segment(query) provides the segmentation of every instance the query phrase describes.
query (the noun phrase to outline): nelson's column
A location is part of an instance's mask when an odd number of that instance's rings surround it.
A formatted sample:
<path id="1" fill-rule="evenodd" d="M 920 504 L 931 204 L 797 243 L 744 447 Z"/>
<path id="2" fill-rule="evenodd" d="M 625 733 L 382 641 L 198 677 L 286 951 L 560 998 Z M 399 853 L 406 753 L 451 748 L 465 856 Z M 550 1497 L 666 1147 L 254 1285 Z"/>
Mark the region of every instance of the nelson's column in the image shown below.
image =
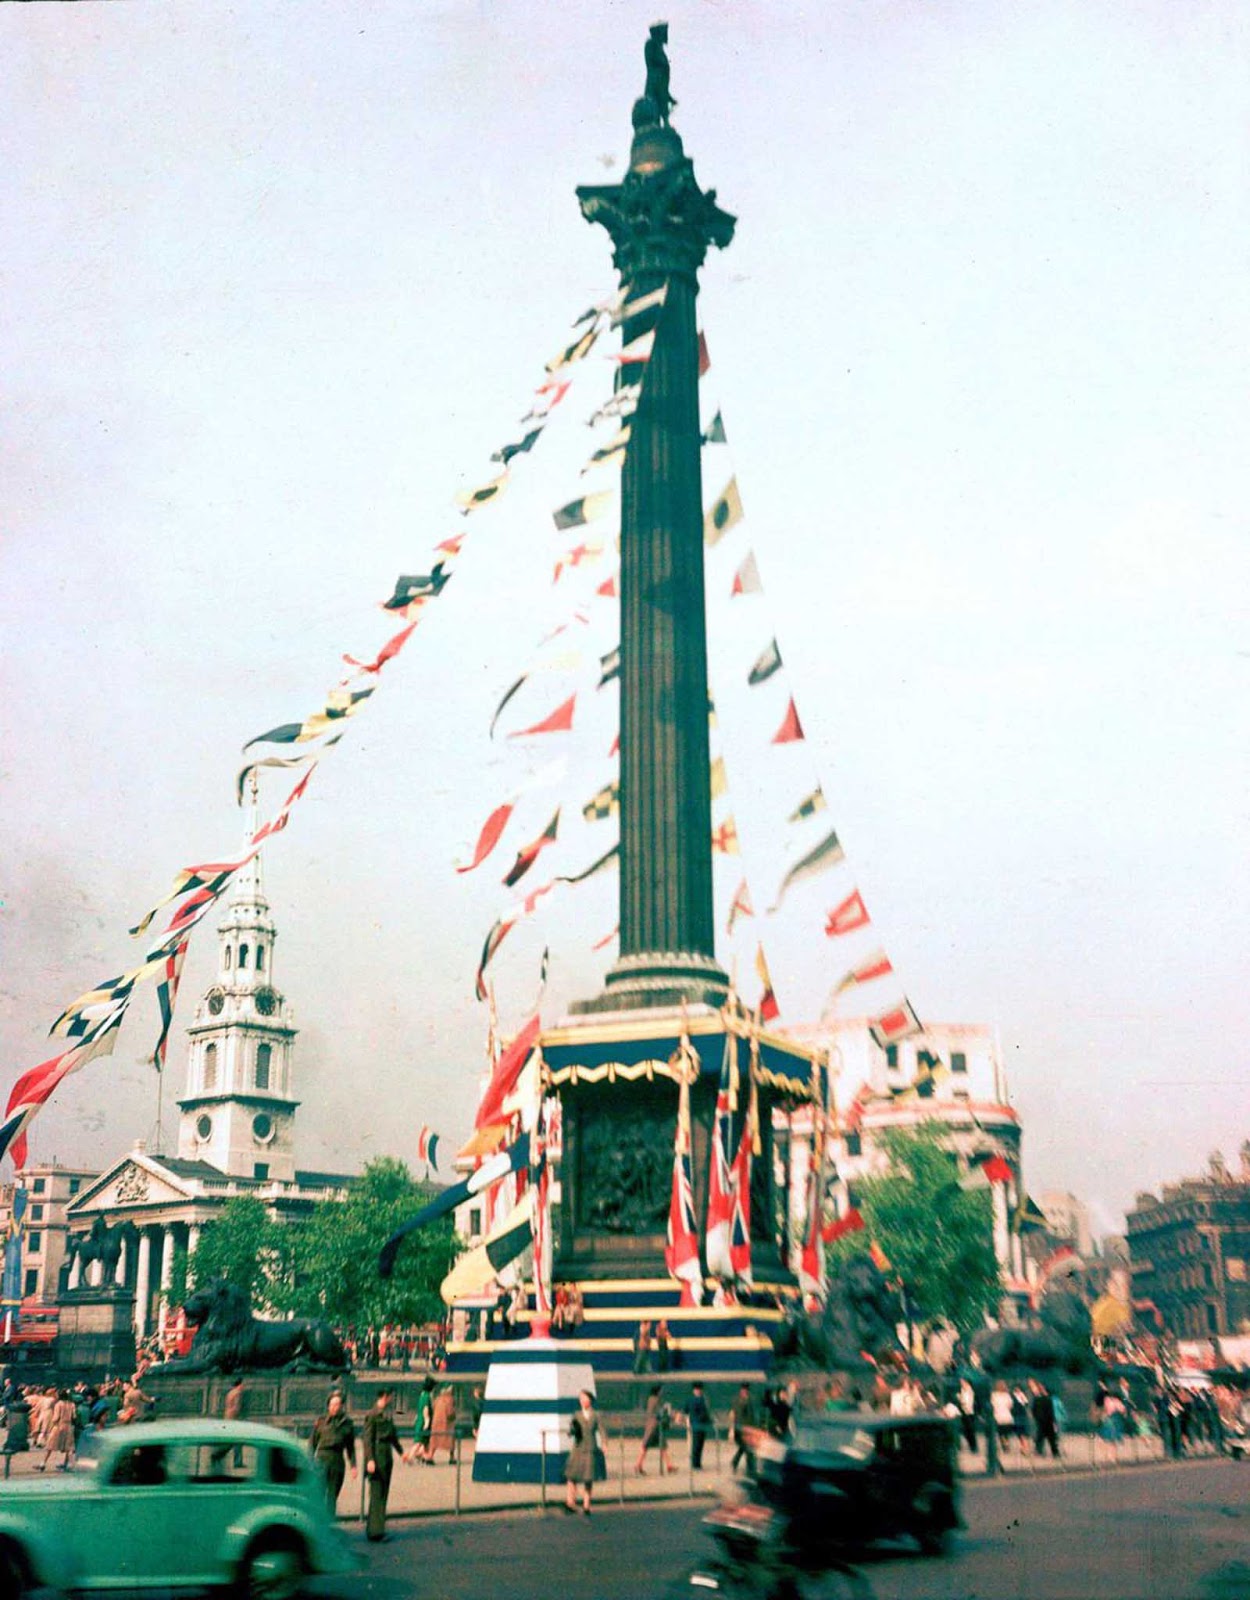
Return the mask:
<path id="1" fill-rule="evenodd" d="M 818 1077 L 811 1053 L 773 1034 L 755 1037 L 740 1010 L 727 1011 L 728 977 L 715 960 L 699 378 L 697 275 L 711 244 L 724 249 L 732 240 L 735 222 L 698 183 L 671 119 L 666 27 L 660 24 L 646 43 L 646 89 L 634 105 L 630 168 L 619 184 L 578 189 L 583 217 L 607 229 L 627 305 L 663 289 L 662 301 L 627 318 L 621 333 L 625 344 L 655 331 L 630 427 L 621 491 L 620 870 L 620 953 L 601 994 L 574 1005 L 571 1016 L 541 1036 L 546 1080 L 562 1102 L 561 1205 L 555 1247 L 556 1279 L 662 1278 L 680 1069 L 674 1064 L 684 1032 L 699 1068 L 691 1087 L 694 1193 L 700 1233 L 706 1204 L 709 1137 L 728 1028 L 736 1035 L 741 1068 L 753 1073 L 759 1096 L 760 1147 L 752 1169 L 751 1228 L 757 1282 L 788 1279 L 775 1244 L 776 1216 L 785 1214 L 784 1171 L 773 1159 L 773 1111 L 810 1099 Z"/>

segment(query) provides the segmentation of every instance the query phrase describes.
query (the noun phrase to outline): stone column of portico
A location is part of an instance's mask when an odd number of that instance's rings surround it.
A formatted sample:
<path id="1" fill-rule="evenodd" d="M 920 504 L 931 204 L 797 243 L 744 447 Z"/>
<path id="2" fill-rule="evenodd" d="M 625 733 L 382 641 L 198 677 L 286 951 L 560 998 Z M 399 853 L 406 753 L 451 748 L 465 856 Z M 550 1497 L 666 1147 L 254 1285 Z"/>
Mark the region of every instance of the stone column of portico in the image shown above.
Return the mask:
<path id="1" fill-rule="evenodd" d="M 188 1230 L 188 1235 L 187 1252 L 188 1260 L 193 1257 L 198 1246 L 200 1235 L 200 1228 L 198 1224 L 190 1224 Z"/>
<path id="2" fill-rule="evenodd" d="M 161 1232 L 161 1255 L 159 1285 L 160 1291 L 157 1324 L 157 1331 L 163 1335 L 169 1315 L 169 1290 L 172 1284 L 174 1248 L 174 1231 L 172 1225 L 166 1225 Z"/>
<path id="3" fill-rule="evenodd" d="M 81 1283 L 82 1263 L 77 1247 L 77 1243 L 75 1240 L 71 1245 L 72 1253 L 69 1274 L 67 1281 L 67 1288 L 72 1291 L 78 1289 Z"/>
<path id="4" fill-rule="evenodd" d="M 128 1267 L 129 1247 L 127 1239 L 123 1236 L 120 1242 L 118 1258 L 113 1275 L 113 1283 L 115 1287 L 125 1288 Z"/>
<path id="5" fill-rule="evenodd" d="M 136 1340 L 140 1340 L 146 1336 L 148 1320 L 151 1282 L 151 1254 L 152 1242 L 151 1235 L 147 1228 L 140 1228 L 137 1255 L 134 1319 Z"/>
<path id="6" fill-rule="evenodd" d="M 1003 1268 L 1010 1272 L 1010 1247 L 1009 1202 L 1006 1183 L 996 1183 L 991 1186 L 993 1231 L 993 1240 L 996 1259 Z"/>

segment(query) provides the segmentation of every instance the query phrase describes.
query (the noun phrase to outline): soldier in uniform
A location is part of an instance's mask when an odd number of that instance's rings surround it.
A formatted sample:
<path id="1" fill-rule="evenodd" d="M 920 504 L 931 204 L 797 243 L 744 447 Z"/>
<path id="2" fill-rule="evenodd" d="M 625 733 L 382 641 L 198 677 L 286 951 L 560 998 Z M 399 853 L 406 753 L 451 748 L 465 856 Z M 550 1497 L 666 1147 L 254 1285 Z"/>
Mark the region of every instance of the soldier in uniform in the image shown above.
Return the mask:
<path id="1" fill-rule="evenodd" d="M 331 1515 L 335 1514 L 338 1496 L 344 1481 L 346 1467 L 350 1467 L 353 1480 L 357 1477 L 355 1427 L 344 1406 L 343 1394 L 336 1390 L 329 1395 L 325 1413 L 314 1423 L 310 1443 L 314 1459 L 325 1480 L 328 1505 Z"/>
<path id="2" fill-rule="evenodd" d="M 403 1449 L 390 1408 L 391 1392 L 385 1388 L 378 1392 L 374 1406 L 367 1415 L 362 1428 L 362 1440 L 365 1469 L 369 1484 L 369 1495 L 366 1532 L 369 1541 L 378 1542 L 385 1537 L 386 1508 L 393 1466 L 393 1455 L 403 1455 Z"/>

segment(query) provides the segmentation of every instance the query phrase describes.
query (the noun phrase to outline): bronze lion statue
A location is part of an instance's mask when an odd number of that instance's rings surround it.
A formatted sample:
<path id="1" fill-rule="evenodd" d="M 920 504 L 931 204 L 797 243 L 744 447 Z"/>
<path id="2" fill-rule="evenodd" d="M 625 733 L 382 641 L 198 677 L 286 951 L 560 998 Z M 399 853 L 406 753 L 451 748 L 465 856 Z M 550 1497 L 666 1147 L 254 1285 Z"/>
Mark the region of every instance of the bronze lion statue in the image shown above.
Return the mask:
<path id="1" fill-rule="evenodd" d="M 161 1372 L 212 1373 L 276 1369 L 342 1371 L 348 1364 L 342 1345 L 328 1323 L 321 1319 L 261 1320 L 253 1315 L 248 1297 L 240 1286 L 220 1277 L 196 1289 L 183 1304 L 184 1315 L 197 1327 L 189 1354 L 163 1363 Z"/>
<path id="2" fill-rule="evenodd" d="M 1089 1311 L 1077 1293 L 1067 1289 L 1053 1289 L 1044 1295 L 1034 1317 L 1022 1326 L 980 1330 L 973 1336 L 972 1347 L 983 1370 L 992 1376 L 1023 1371 L 1063 1371 L 1075 1376 L 1092 1374 L 1099 1366 L 1091 1342 L 1091 1319 Z"/>
<path id="3" fill-rule="evenodd" d="M 819 1313 L 807 1314 L 794 1309 L 774 1335 L 774 1356 L 780 1366 L 793 1369 L 854 1370 L 892 1358 L 901 1351 L 897 1331 L 900 1312 L 898 1295 L 870 1259 L 852 1256 L 829 1280 L 825 1305 Z"/>

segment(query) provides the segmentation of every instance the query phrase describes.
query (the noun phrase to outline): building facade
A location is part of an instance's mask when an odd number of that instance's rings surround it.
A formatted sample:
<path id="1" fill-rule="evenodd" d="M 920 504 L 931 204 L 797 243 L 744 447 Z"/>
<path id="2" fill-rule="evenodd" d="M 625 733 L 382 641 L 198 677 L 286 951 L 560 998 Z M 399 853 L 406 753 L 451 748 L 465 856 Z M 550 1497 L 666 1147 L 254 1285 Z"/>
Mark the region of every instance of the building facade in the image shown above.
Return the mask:
<path id="1" fill-rule="evenodd" d="M 829 1168 L 836 1171 L 833 1196 L 840 1212 L 849 1206 L 857 1179 L 882 1172 L 886 1164 L 880 1136 L 889 1129 L 908 1129 L 935 1120 L 943 1124 L 950 1146 L 962 1162 L 973 1165 L 992 1155 L 1002 1157 L 1011 1168 L 1011 1180 L 991 1185 L 995 1251 L 1009 1295 L 1017 1301 L 1027 1298 L 1028 1289 L 1020 1235 L 1015 1223 L 1026 1198 L 1021 1177 L 1021 1124 L 1009 1101 L 1007 1083 L 995 1028 L 981 1023 L 935 1023 L 897 1044 L 881 1045 L 873 1035 L 870 1018 L 825 1018 L 819 1023 L 785 1030 L 802 1043 L 827 1049 L 833 1083 L 837 1132 L 829 1152 Z M 790 1193 L 801 1206 L 806 1186 L 807 1141 L 796 1123 L 791 1158 Z"/>
<path id="2" fill-rule="evenodd" d="M 0 1235 L 7 1234 L 12 1217 L 14 1192 L 18 1188 L 26 1188 L 27 1206 L 22 1237 L 21 1293 L 23 1301 L 46 1307 L 55 1303 L 66 1254 L 69 1227 L 66 1211 L 69 1202 L 97 1176 L 96 1170 L 64 1166 L 54 1162 L 28 1166 L 18 1173 L 15 1180 L 0 1187 Z"/>
<path id="3" fill-rule="evenodd" d="M 1206 1175 L 1164 1186 L 1160 1194 L 1140 1192 L 1126 1222 L 1133 1298 L 1137 1306 L 1154 1307 L 1165 1329 L 1178 1338 L 1201 1339 L 1250 1333 L 1250 1140 L 1241 1145 L 1239 1170 L 1232 1172 L 1218 1153 L 1212 1156 Z"/>
<path id="4" fill-rule="evenodd" d="M 69 1230 L 59 1292 L 69 1299 L 102 1290 L 133 1294 L 135 1337 L 163 1330 L 180 1264 L 194 1255 L 202 1230 L 233 1197 L 252 1196 L 280 1221 L 298 1222 L 320 1201 L 344 1198 L 351 1176 L 297 1170 L 295 1149 L 294 1044 L 297 1032 L 290 1007 L 274 981 L 275 927 L 263 889 L 259 856 L 239 872 L 217 934 L 218 944 L 214 978 L 196 1007 L 189 1029 L 185 1089 L 180 1101 L 176 1156 L 140 1143 L 81 1188 L 64 1209 Z"/>

